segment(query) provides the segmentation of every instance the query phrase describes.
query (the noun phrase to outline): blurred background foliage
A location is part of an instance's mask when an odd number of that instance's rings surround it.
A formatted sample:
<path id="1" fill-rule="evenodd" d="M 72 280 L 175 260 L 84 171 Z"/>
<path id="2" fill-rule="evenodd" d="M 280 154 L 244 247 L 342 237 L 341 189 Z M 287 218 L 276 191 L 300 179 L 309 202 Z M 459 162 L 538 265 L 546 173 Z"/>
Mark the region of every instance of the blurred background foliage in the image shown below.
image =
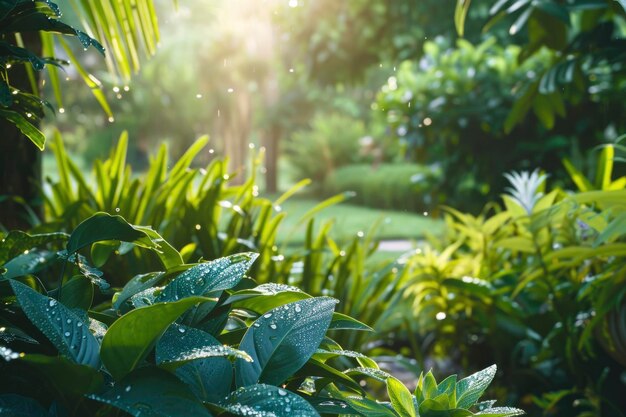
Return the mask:
<path id="1" fill-rule="evenodd" d="M 393 366 L 422 371 L 433 366 L 453 372 L 482 368 L 495 361 L 500 365 L 498 398 L 527 409 L 532 416 L 623 416 L 626 383 L 625 230 L 624 108 L 625 2 L 608 0 L 473 1 L 467 2 L 372 0 L 292 0 L 188 2 L 154 1 L 160 30 L 155 56 L 135 76 L 89 51 L 79 54 L 81 67 L 100 82 L 91 90 L 79 87 L 85 75 L 70 65 L 61 76 L 62 97 L 56 93 L 52 74 L 43 85 L 43 96 L 60 110 L 42 128 L 53 144 L 45 153 L 44 216 L 31 216 L 37 232 L 68 231 L 97 210 L 121 215 L 134 224 L 153 226 L 189 263 L 250 250 L 261 254 L 250 273 L 258 281 L 296 285 L 311 294 L 341 298 L 338 311 L 354 316 L 379 332 L 336 339 L 346 348 L 368 352 Z M 133 273 L 160 268 L 157 257 L 128 247 L 99 245 L 88 260 L 118 287 L 115 270 Z M 61 58 L 81 50 L 68 48 L 54 51 Z M 69 11 L 68 22 L 81 24 Z M 105 97 L 112 114 L 101 108 Z M 116 250 L 124 256 L 108 259 Z"/>

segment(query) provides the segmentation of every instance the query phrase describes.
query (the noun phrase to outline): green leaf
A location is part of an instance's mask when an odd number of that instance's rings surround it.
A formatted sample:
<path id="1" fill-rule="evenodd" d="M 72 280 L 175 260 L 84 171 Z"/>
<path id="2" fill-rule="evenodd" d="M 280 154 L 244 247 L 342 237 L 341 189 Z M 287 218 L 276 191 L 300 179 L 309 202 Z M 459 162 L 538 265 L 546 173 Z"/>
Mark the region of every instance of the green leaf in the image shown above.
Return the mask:
<path id="1" fill-rule="evenodd" d="M 43 151 L 45 147 L 46 138 L 42 132 L 25 117 L 21 114 L 15 111 L 0 108 L 0 116 L 12 123 L 40 150 Z"/>
<path id="2" fill-rule="evenodd" d="M 86 394 L 95 392 L 103 387 L 104 381 L 103 376 L 98 370 L 92 367 L 74 363 L 63 357 L 57 356 L 50 356 L 35 354 L 27 354 L 19 360 L 40 372 L 42 378 L 48 381 L 58 393 L 80 397 Z"/>
<path id="3" fill-rule="evenodd" d="M 34 399 L 15 394 L 6 393 L 0 395 L 0 416 L 5 417 L 48 417 L 50 416 L 46 409 L 42 406 Z"/>
<path id="4" fill-rule="evenodd" d="M 387 390 L 389 397 L 394 409 L 399 415 L 401 417 L 417 417 L 417 415 L 413 401 L 413 397 L 404 384 L 397 379 L 392 377 L 387 380 Z"/>
<path id="5" fill-rule="evenodd" d="M 344 314 L 335 312 L 333 315 L 329 329 L 338 330 L 346 330 L 369 331 L 374 331 L 371 327 L 351 317 Z"/>
<path id="6" fill-rule="evenodd" d="M 174 362 L 178 367 L 175 371 L 176 376 L 188 385 L 197 396 L 204 401 L 216 403 L 230 393 L 233 376 L 233 364 L 223 354 L 219 350 L 223 345 L 209 334 L 198 329 L 183 326 L 173 323 L 158 342 L 156 348 L 156 364 L 165 365 Z M 223 357 L 215 357 L 215 353 Z"/>
<path id="7" fill-rule="evenodd" d="M 92 399 L 121 409 L 136 417 L 207 417 L 212 416 L 189 390 L 187 386 L 168 372 L 152 367 L 147 367 L 136 370 L 117 383 L 112 389 L 105 393 L 88 396 Z"/>
<path id="8" fill-rule="evenodd" d="M 162 280 L 165 276 L 165 272 L 154 272 L 150 273 L 137 275 L 130 280 L 123 288 L 121 292 L 116 293 L 113 298 L 113 308 L 118 309 L 129 299 L 134 295 L 142 291 L 152 287 Z"/>
<path id="9" fill-rule="evenodd" d="M 238 386 L 246 386 L 262 382 L 276 385 L 281 383 L 304 365 L 315 352 L 324 337 L 330 323 L 336 300 L 326 297 L 317 297 L 303 300 L 285 305 L 272 310 L 257 319 L 245 334 L 238 348 L 245 351 L 252 357 L 253 363 L 237 360 L 235 366 L 236 382 Z"/>
<path id="10" fill-rule="evenodd" d="M 96 242 L 101 241 L 117 240 L 132 243 L 142 247 L 155 249 L 159 246 L 150 239 L 146 233 L 135 228 L 118 215 L 113 216 L 103 212 L 98 212 L 78 225 L 71 234 L 66 248 L 69 254 L 72 254 L 84 247 Z"/>
<path id="11" fill-rule="evenodd" d="M 454 17 L 454 21 L 457 33 L 460 37 L 463 37 L 466 17 L 472 0 L 457 0 L 457 3 L 455 9 Z"/>
<path id="12" fill-rule="evenodd" d="M 596 248 L 605 243 L 610 242 L 617 238 L 626 234 L 626 213 L 622 213 L 612 220 L 606 227 L 597 237 L 593 244 L 593 247 Z"/>
<path id="13" fill-rule="evenodd" d="M 286 389 L 270 385 L 260 384 L 240 388 L 235 391 L 224 400 L 221 403 L 230 413 L 241 416 L 261 417 L 269 415 L 280 417 L 290 417 L 294 416 L 303 417 L 319 417 L 318 413 L 306 400 Z"/>
<path id="14" fill-rule="evenodd" d="M 112 324 L 106 333 L 102 342 L 101 353 L 102 362 L 116 380 L 120 379 L 136 368 L 141 361 L 150 353 L 157 340 L 171 323 L 174 321 L 194 304 L 213 300 L 202 297 L 191 297 L 172 303 L 160 303 L 134 310 L 126 314 Z"/>
<path id="15" fill-rule="evenodd" d="M 52 252 L 45 250 L 33 250 L 18 256 L 12 259 L 3 265 L 4 273 L 0 268 L 0 279 L 10 279 L 34 274 L 47 267 L 49 264 L 57 259 L 56 252 Z"/>
<path id="16" fill-rule="evenodd" d="M 493 379 L 497 370 L 496 364 L 487 368 L 459 381 L 456 386 L 457 407 L 462 408 L 468 408 L 475 404 L 482 395 Z"/>
<path id="17" fill-rule="evenodd" d="M 46 336 L 62 355 L 67 357 L 78 363 L 98 368 L 100 363 L 99 353 L 99 344 L 82 319 L 56 300 L 40 294 L 23 284 L 12 280 L 11 285 L 22 310 L 32 323 Z"/>
<path id="18" fill-rule="evenodd" d="M 289 286 L 284 284 L 266 283 L 251 289 L 242 290 L 234 293 L 229 297 L 226 303 L 232 303 L 234 308 L 245 309 L 261 314 L 279 306 L 312 297 L 296 287 Z"/>
<path id="19" fill-rule="evenodd" d="M 371 417 L 396 417 L 399 415 L 393 412 L 388 405 L 371 400 L 367 398 L 361 398 L 347 397 L 346 400 L 350 406 L 352 408 L 359 413 L 364 416 Z"/>
<path id="20" fill-rule="evenodd" d="M 156 360 L 157 364 L 164 368 L 173 369 L 190 361 L 201 359 L 214 358 L 237 358 L 252 362 L 252 358 L 245 352 L 222 344 L 208 333 L 198 329 L 174 323 L 173 323 L 158 341 L 156 349 Z"/>
<path id="21" fill-rule="evenodd" d="M 258 255 L 254 253 L 242 253 L 233 255 L 197 265 L 182 273 L 168 284 L 157 298 L 157 302 L 164 301 L 172 301 L 195 295 L 205 295 L 211 292 L 220 291 L 232 288 L 237 285 Z"/>
<path id="22" fill-rule="evenodd" d="M 91 306 L 94 294 L 94 290 L 92 282 L 88 279 L 82 276 L 75 276 L 63 285 L 59 301 L 70 309 L 76 309 L 76 308 L 87 311 L 91 308 Z"/>
<path id="23" fill-rule="evenodd" d="M 49 243 L 59 241 L 65 241 L 68 239 L 69 235 L 61 233 L 37 234 L 33 235 L 20 231 L 12 231 L 4 237 L 0 243 L 0 265 L 2 265 L 12 258 L 22 253 L 27 250 Z"/>

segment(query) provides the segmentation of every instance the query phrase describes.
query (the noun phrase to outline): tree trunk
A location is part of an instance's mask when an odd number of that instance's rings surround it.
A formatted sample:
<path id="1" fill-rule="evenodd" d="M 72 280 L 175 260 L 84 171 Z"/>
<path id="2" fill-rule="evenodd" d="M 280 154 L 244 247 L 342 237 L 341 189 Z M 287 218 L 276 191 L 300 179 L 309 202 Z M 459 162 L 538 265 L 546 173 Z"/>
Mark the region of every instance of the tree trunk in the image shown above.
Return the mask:
<path id="1" fill-rule="evenodd" d="M 41 171 L 41 153 L 33 143 L 26 137 L 12 124 L 0 118 L 0 227 L 9 230 L 17 229 L 28 230 L 32 225 L 29 213 L 29 209 L 41 219 L 42 207 L 40 195 Z M 16 65 L 10 71 L 10 81 L 12 86 L 25 91 L 32 91 L 25 67 L 21 65 Z M 23 34 L 26 48 L 40 55 L 41 51 L 41 41 L 38 32 Z"/>

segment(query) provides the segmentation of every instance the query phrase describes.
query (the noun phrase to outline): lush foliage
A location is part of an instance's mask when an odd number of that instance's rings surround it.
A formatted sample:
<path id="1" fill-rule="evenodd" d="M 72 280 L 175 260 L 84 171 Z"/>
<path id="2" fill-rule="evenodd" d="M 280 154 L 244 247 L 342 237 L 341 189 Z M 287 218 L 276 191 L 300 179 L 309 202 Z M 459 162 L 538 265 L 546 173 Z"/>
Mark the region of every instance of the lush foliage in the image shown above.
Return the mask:
<path id="1" fill-rule="evenodd" d="M 44 108 L 50 105 L 38 97 L 34 71 L 40 71 L 47 65 L 61 66 L 66 62 L 49 56 L 41 57 L 41 51 L 27 49 L 31 45 L 26 45 L 20 34 L 30 32 L 57 33 L 77 37 L 85 48 L 93 46 L 104 54 L 104 48 L 95 40 L 82 31 L 75 29 L 59 20 L 61 13 L 58 6 L 50 1 L 38 0 L 34 1 L 18 0 L 8 0 L 0 3 L 0 117 L 12 123 L 39 148 L 43 149 L 45 142 L 45 137 L 37 127 L 37 123 L 44 115 Z M 23 91 L 11 85 L 11 78 L 21 65 L 26 65 L 29 73 L 32 92 Z"/>
<path id="2" fill-rule="evenodd" d="M 243 253 L 205 263 L 183 264 L 181 259 L 153 229 L 128 224 L 122 217 L 98 213 L 78 225 L 71 233 L 28 234 L 16 231 L 4 236 L 0 246 L 2 313 L 3 392 L 0 397 L 1 411 L 15 415 L 117 415 L 119 409 L 135 416 L 156 415 L 204 416 L 219 415 L 292 415 L 307 416 L 356 414 L 366 416 L 432 416 L 448 411 L 460 416 L 485 415 L 506 417 L 520 414 L 521 410 L 493 407 L 493 402 L 476 404 L 495 374 L 495 366 L 457 382 L 455 375 L 437 384 L 430 372 L 421 378 L 414 395 L 399 381 L 378 368 L 376 362 L 357 352 L 345 351 L 326 332 L 367 331 L 367 325 L 333 311 L 338 300 L 328 297 L 313 297 L 292 286 L 271 284 L 258 285 L 244 275 L 258 255 Z M 166 271 L 138 275 L 114 293 L 100 271 L 90 266 L 89 248 L 101 241 L 140 247 L 157 253 Z M 374 378 L 386 384 L 389 402 L 378 402 L 356 382 L 363 377 Z"/>
<path id="3" fill-rule="evenodd" d="M 491 17 L 484 29 L 488 30 L 503 25 L 514 38 L 513 42 L 519 43 L 523 47 L 519 60 L 523 61 L 548 52 L 551 58 L 544 62 L 549 63 L 536 80 L 529 80 L 525 85 L 524 94 L 511 110 L 510 124 L 521 123 L 530 108 L 541 107 L 544 118 L 542 122 L 548 126 L 555 115 L 563 113 L 561 101 L 579 102 L 588 96 L 594 101 L 607 103 L 623 94 L 625 69 L 626 45 L 624 34 L 626 5 L 623 1 L 601 0 L 596 1 L 576 0 L 565 2 L 541 1 L 518 1 L 507 0 L 494 3 L 489 12 Z M 455 21 L 459 30 L 463 33 L 464 17 L 470 5 L 470 1 L 458 1 Z M 557 96 L 558 100 L 551 98 Z"/>
<path id="4" fill-rule="evenodd" d="M 425 43 L 425 56 L 419 61 L 406 61 L 388 81 L 378 96 L 376 108 L 384 113 L 392 134 L 404 147 L 407 158 L 420 163 L 438 163 L 445 174 L 436 191 L 439 202 L 479 212 L 479 208 L 468 203 L 482 203 L 485 197 L 494 197 L 505 185 L 503 174 L 506 170 L 542 167 L 563 181 L 567 176 L 559 161 L 578 147 L 588 149 L 596 143 L 596 135 L 606 127 L 606 119 L 595 118 L 595 111 L 601 111 L 593 102 L 583 101 L 568 109 L 560 94 L 555 92 L 544 96 L 543 101 L 537 100 L 532 107 L 534 115 L 526 117 L 526 123 L 515 128 L 517 113 L 510 110 L 522 97 L 524 90 L 522 86 L 530 80 L 538 80 L 544 69 L 546 55 L 539 54 L 520 63 L 522 49 L 516 46 L 500 47 L 493 38 L 475 46 L 464 40 L 459 40 L 454 48 L 443 38 Z M 566 111 L 577 120 L 557 120 L 557 116 L 566 117 Z M 607 116 L 620 124 L 618 113 Z M 558 107 L 558 112 L 546 109 L 550 106 Z M 538 120 L 550 130 L 542 128 Z"/>
<path id="5" fill-rule="evenodd" d="M 436 355 L 445 352 L 465 366 L 495 360 L 503 365 L 503 376 L 520 402 L 529 401 L 525 394 L 534 394 L 533 403 L 550 415 L 561 416 L 622 415 L 625 408 L 623 371 L 626 364 L 625 335 L 626 251 L 623 240 L 625 178 L 611 179 L 613 148 L 607 147 L 600 157 L 596 181 L 584 180 L 587 185 L 595 184 L 598 189 L 569 194 L 559 189 L 544 191 L 546 176 L 527 172 L 507 176 L 512 186 L 503 198 L 503 204 L 491 203 L 477 217 L 448 208 L 448 235 L 437 250 L 425 249 L 412 259 L 415 279 L 406 289 L 407 302 L 413 303 L 416 320 L 413 330 L 421 335 L 422 349 Z"/>
<path id="6" fill-rule="evenodd" d="M 360 319 L 377 330 L 383 330 L 387 325 L 383 314 L 406 278 L 404 270 L 390 261 L 365 265 L 378 246 L 374 238 L 377 224 L 367 233 L 361 232 L 345 242 L 335 241 L 332 236 L 333 220 L 316 223 L 315 214 L 326 207 L 344 200 L 345 196 L 341 194 L 330 198 L 304 213 L 297 224 L 306 227 L 304 243 L 294 246 L 289 244 L 289 231 L 285 241 L 279 242 L 277 237 L 285 215 L 281 207 L 282 202 L 308 182 L 304 181 L 274 201 L 258 196 L 259 188 L 253 175 L 241 185 L 230 185 L 230 177 L 226 169 L 227 160 L 215 159 L 204 168 L 192 167 L 193 159 L 206 148 L 207 138 L 201 138 L 175 163 L 169 163 L 166 147 L 162 146 L 146 173 L 134 177 L 130 166 L 126 164 L 127 137 L 124 133 L 108 160 L 94 162 L 93 186 L 65 151 L 60 136 L 56 136 L 53 146 L 58 168 L 58 182 L 50 180 L 45 193 L 47 221 L 35 227 L 38 232 L 64 231 L 69 233 L 84 218 L 101 211 L 121 215 L 133 223 L 149 225 L 168 241 L 167 253 L 179 251 L 185 262 L 214 259 L 246 251 L 258 252 L 259 258 L 250 269 L 257 282 L 295 285 L 314 295 L 330 295 L 343 300 L 337 310 L 343 313 L 359 315 Z M 127 247 L 119 251 L 125 256 L 111 257 L 118 248 L 105 242 L 95 245 L 92 253 L 95 265 L 102 268 L 114 285 L 124 285 L 131 275 L 161 268 L 162 260 L 153 253 Z M 370 335 L 366 333 L 359 333 L 340 341 L 349 349 L 360 348 Z M 115 274 L 119 270 L 127 271 L 128 276 Z M 365 312 L 365 305 L 377 306 Z"/>

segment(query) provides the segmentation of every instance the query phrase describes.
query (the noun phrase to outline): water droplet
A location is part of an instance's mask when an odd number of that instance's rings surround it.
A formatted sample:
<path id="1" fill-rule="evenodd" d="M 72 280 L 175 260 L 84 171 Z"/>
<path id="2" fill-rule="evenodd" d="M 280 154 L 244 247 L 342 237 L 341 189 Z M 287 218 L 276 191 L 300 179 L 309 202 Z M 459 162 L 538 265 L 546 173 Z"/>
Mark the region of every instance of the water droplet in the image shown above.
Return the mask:
<path id="1" fill-rule="evenodd" d="M 81 322 L 77 322 L 77 327 L 82 327 L 83 323 Z"/>
<path id="2" fill-rule="evenodd" d="M 72 320 L 70 319 L 68 319 L 66 320 L 67 324 L 71 324 L 72 322 Z"/>
<path id="3" fill-rule="evenodd" d="M 70 332 L 66 332 L 64 333 L 65 337 L 69 337 L 70 336 Z"/>
<path id="4" fill-rule="evenodd" d="M 272 322 L 269 326 L 270 328 L 274 330 L 277 329 L 277 325 L 273 323 Z"/>
<path id="5" fill-rule="evenodd" d="M 131 391 L 131 387 L 130 385 L 125 387 L 125 392 L 129 392 Z"/>
<path id="6" fill-rule="evenodd" d="M 300 313 L 302 309 L 301 309 L 300 305 L 296 304 L 295 307 L 295 311 L 298 313 Z"/>
<path id="7" fill-rule="evenodd" d="M 267 313 L 262 317 L 267 318 L 268 318 L 272 317 L 272 313 Z"/>
<path id="8" fill-rule="evenodd" d="M 278 390 L 278 394 L 281 396 L 285 396 L 287 395 L 287 391 L 285 389 L 279 388 Z"/>
<path id="9" fill-rule="evenodd" d="M 182 327 L 179 327 L 178 330 L 180 333 L 185 333 L 186 329 Z"/>

